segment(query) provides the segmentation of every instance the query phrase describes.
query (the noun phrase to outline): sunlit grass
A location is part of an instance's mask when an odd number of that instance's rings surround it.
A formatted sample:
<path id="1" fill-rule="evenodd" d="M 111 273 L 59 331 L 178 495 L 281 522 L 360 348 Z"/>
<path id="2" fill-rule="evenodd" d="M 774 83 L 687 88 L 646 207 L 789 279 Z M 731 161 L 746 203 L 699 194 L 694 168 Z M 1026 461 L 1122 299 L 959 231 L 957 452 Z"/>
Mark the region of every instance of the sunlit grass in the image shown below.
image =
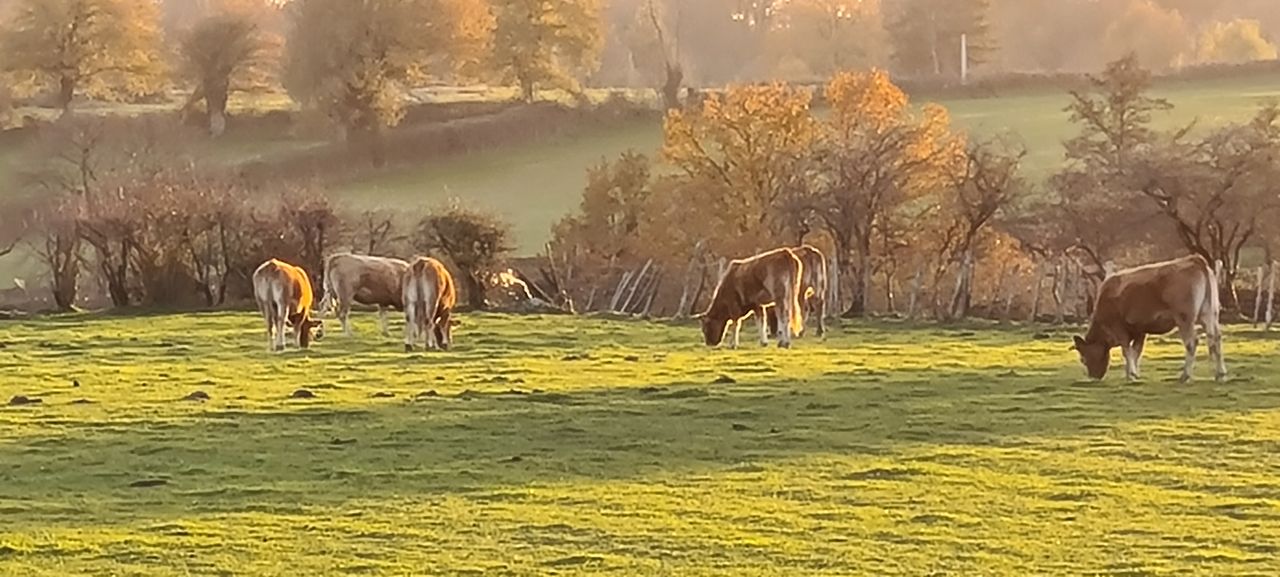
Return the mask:
<path id="1" fill-rule="evenodd" d="M 43 403 L 0 408 L 0 575 L 240 575 L 359 574 L 870 575 L 1193 574 L 1273 575 L 1280 570 L 1280 392 L 1276 341 L 1248 331 L 1229 332 L 1230 383 L 1213 384 L 1203 361 L 1193 385 L 1174 383 L 1181 354 L 1172 339 L 1153 342 L 1141 384 L 1082 381 L 1065 330 L 851 325 L 822 342 L 804 338 L 794 350 L 704 350 L 694 326 L 592 319 L 464 315 L 455 352 L 404 355 L 396 339 L 376 336 L 373 315 L 360 315 L 355 341 L 332 335 L 310 351 L 267 354 L 262 323 L 248 312 L 127 318 L 71 316 L 0 325 L 0 403 L 21 394 Z M 289 399 L 299 387 L 315 392 L 315 399 Z M 211 396 L 206 402 L 181 400 L 197 390 Z"/>

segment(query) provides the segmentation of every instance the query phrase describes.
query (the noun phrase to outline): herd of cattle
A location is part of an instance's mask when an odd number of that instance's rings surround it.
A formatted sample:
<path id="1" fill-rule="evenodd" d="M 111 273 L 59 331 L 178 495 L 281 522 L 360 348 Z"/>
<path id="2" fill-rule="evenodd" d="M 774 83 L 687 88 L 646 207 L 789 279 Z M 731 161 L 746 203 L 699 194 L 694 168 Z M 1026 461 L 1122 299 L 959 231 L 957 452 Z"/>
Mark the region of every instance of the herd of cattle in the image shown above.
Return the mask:
<path id="1" fill-rule="evenodd" d="M 252 276 L 257 305 L 266 322 L 269 351 L 284 350 L 286 330 L 292 327 L 298 348 L 324 336 L 323 317 L 335 309 L 345 334 L 351 336 L 349 317 L 353 303 L 377 307 L 382 334 L 388 336 L 387 309 L 401 310 L 405 314 L 404 348 L 410 352 L 421 339 L 428 349 L 448 349 L 452 342 L 450 317 L 458 299 L 454 278 L 439 260 L 421 256 L 409 262 L 400 259 L 343 253 L 327 258 L 323 273 L 323 299 L 315 306 L 310 278 L 302 268 L 274 259 L 263 263 Z M 1121 348 L 1128 380 L 1138 379 L 1139 364 L 1147 336 L 1178 330 L 1186 352 L 1181 381 L 1190 380 L 1198 345 L 1197 323 L 1205 329 L 1217 380 L 1225 379 L 1217 273 L 1202 256 L 1195 255 L 1112 273 L 1101 283 L 1086 335 L 1074 337 L 1074 347 L 1090 378 L 1102 379 L 1107 372 L 1112 348 Z M 790 348 L 793 338 L 803 334 L 806 315 L 816 319 L 818 336 L 825 334 L 827 272 L 824 254 L 810 245 L 784 247 L 730 262 L 722 275 L 706 311 L 699 316 L 706 345 L 720 346 L 728 330 L 732 330 L 729 346 L 737 348 L 742 322 L 751 315 L 758 319 L 760 345 L 767 345 L 770 335 L 776 333 L 779 347 Z"/>

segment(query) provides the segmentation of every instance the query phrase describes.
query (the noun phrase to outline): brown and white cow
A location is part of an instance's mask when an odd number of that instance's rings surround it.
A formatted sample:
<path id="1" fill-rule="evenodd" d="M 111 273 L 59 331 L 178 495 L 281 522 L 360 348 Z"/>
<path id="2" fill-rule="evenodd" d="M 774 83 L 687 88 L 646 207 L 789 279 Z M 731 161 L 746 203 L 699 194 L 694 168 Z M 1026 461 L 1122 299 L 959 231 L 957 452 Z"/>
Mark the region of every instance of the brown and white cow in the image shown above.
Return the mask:
<path id="1" fill-rule="evenodd" d="M 1196 324 L 1203 326 L 1209 342 L 1210 355 L 1215 364 L 1215 378 L 1220 381 L 1227 375 L 1222 350 L 1222 334 L 1219 320 L 1220 308 L 1217 276 L 1204 257 L 1196 255 L 1116 272 L 1101 283 L 1088 331 L 1084 337 L 1074 336 L 1074 347 L 1091 378 L 1102 379 L 1107 371 L 1112 347 L 1120 347 L 1125 359 L 1126 377 L 1130 380 L 1138 379 L 1139 365 L 1147 335 L 1165 334 L 1177 328 L 1185 348 L 1185 358 L 1181 381 L 1190 381 L 1198 343 Z"/>
<path id="2" fill-rule="evenodd" d="M 419 336 L 425 340 L 427 349 L 448 349 L 451 344 L 451 314 L 457 300 L 456 286 L 452 276 L 441 262 L 429 257 L 419 257 L 411 263 L 403 279 L 402 294 L 406 319 L 404 344 L 406 352 L 412 352 Z"/>
<path id="3" fill-rule="evenodd" d="M 293 327 L 298 347 L 304 349 L 308 347 L 313 336 L 318 339 L 323 337 L 323 322 L 312 318 L 313 293 L 309 277 L 303 269 L 272 258 L 258 267 L 252 276 L 255 298 L 267 325 L 268 351 L 281 351 L 285 350 L 285 336 L 286 326 Z"/>
<path id="4" fill-rule="evenodd" d="M 802 245 L 792 249 L 803 265 L 800 299 L 802 314 L 807 322 L 810 317 L 816 316 L 818 337 L 824 336 L 826 332 L 826 298 L 828 287 L 827 260 L 820 250 L 810 245 Z M 769 334 L 774 336 L 778 331 L 776 308 L 769 307 L 767 311 Z"/>
<path id="5" fill-rule="evenodd" d="M 706 345 L 717 346 L 723 341 L 726 328 L 732 327 L 731 348 L 737 348 L 742 321 L 750 314 L 756 314 L 760 329 L 760 342 L 763 347 L 768 343 L 766 308 L 776 306 L 780 317 L 788 320 L 787 329 L 779 332 L 778 343 L 781 348 L 790 348 L 792 337 L 804 328 L 799 302 L 803 263 L 790 248 L 779 248 L 745 259 L 731 261 L 713 294 L 709 308 L 701 317 L 702 328 Z"/>
<path id="6" fill-rule="evenodd" d="M 335 308 L 345 336 L 352 336 L 352 331 L 349 322 L 350 311 L 353 303 L 377 307 L 381 331 L 384 336 L 388 336 L 387 309 L 403 310 L 402 292 L 403 277 L 410 264 L 400 259 L 344 253 L 332 255 L 326 260 L 323 283 L 324 295 L 319 307 L 322 318 Z"/>

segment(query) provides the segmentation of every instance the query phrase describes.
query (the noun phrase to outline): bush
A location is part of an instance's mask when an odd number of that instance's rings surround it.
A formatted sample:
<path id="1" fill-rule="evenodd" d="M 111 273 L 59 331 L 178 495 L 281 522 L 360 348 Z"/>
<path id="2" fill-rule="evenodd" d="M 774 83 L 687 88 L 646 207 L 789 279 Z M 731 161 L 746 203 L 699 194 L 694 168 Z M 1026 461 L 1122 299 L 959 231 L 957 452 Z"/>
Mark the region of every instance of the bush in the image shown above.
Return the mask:
<path id="1" fill-rule="evenodd" d="M 496 270 L 503 259 L 513 251 L 510 238 L 510 225 L 492 214 L 455 204 L 428 215 L 420 222 L 414 242 L 416 248 L 423 252 L 440 255 L 452 263 L 456 269 L 469 306 L 474 309 L 488 308 L 486 293 L 487 279 Z"/>

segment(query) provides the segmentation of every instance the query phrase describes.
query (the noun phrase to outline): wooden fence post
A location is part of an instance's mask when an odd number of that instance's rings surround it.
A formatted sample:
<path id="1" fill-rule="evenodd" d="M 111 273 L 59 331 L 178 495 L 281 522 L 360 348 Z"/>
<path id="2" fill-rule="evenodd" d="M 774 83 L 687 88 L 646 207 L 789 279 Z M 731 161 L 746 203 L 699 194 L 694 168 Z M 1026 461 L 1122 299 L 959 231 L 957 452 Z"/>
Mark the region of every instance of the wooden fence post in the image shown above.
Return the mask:
<path id="1" fill-rule="evenodd" d="M 1065 286 L 1064 259 L 1060 258 L 1055 266 L 1054 271 L 1053 289 L 1052 293 L 1056 305 L 1055 324 L 1063 324 L 1065 321 Z"/>
<path id="2" fill-rule="evenodd" d="M 1255 304 L 1252 319 L 1254 329 L 1260 324 L 1261 318 L 1264 293 L 1263 287 L 1264 287 L 1265 274 L 1263 266 L 1258 266 L 1256 273 L 1256 285 Z"/>
<path id="3" fill-rule="evenodd" d="M 645 279 L 654 261 L 650 258 L 641 269 L 638 275 L 632 279 L 632 283 L 625 299 L 619 312 L 626 313 L 632 303 L 638 288 Z"/>
<path id="4" fill-rule="evenodd" d="M 633 271 L 626 271 L 622 276 L 610 302 L 609 308 L 609 312 L 616 312 L 621 300 L 623 292 L 631 278 L 633 274 Z"/>
<path id="5" fill-rule="evenodd" d="M 1021 269 L 1020 264 L 1014 266 L 1010 280 L 1009 285 L 1004 292 L 1003 299 L 1003 308 L 999 318 L 1000 322 L 1007 322 L 1010 317 L 1011 309 L 1015 293 L 1013 289 L 1017 277 Z"/>
<path id="6" fill-rule="evenodd" d="M 911 285 L 911 291 L 909 298 L 907 316 L 907 320 L 914 320 L 916 314 L 919 301 L 919 294 L 922 286 L 924 265 L 922 264 L 917 267 L 917 271 L 913 277 Z"/>
<path id="7" fill-rule="evenodd" d="M 1030 323 L 1036 323 L 1039 312 L 1039 309 L 1043 291 L 1043 283 L 1047 268 L 1047 264 L 1043 262 L 1037 263 L 1035 281 L 1032 290 L 1032 301 L 1028 321 Z"/>
<path id="8" fill-rule="evenodd" d="M 837 317 L 842 309 L 840 286 L 840 264 L 838 255 L 833 251 L 828 269 L 828 294 L 826 298 L 826 311 L 828 319 Z"/>
<path id="9" fill-rule="evenodd" d="M 1273 323 L 1273 312 L 1276 278 L 1276 263 L 1273 261 L 1269 263 L 1268 284 L 1265 318 L 1265 331 L 1270 331 Z"/>
<path id="10" fill-rule="evenodd" d="M 689 303 L 690 291 L 694 274 L 702 258 L 702 249 L 705 242 L 700 240 L 695 246 L 693 251 L 693 255 L 687 268 L 681 295 L 678 307 L 675 313 L 675 318 L 683 318 L 688 316 L 687 309 L 693 305 Z"/>

